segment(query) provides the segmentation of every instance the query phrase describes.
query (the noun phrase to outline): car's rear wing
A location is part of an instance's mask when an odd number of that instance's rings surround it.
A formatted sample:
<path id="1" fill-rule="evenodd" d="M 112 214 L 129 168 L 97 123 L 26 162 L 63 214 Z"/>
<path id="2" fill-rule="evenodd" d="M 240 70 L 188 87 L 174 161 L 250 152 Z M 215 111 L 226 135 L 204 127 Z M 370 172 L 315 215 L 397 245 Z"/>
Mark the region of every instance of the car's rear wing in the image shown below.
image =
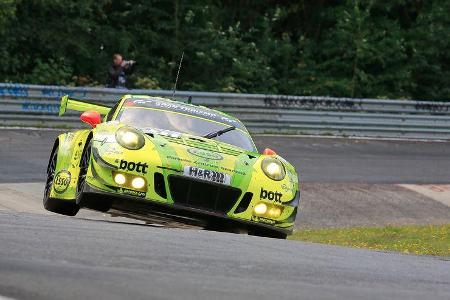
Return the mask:
<path id="1" fill-rule="evenodd" d="M 65 113 L 67 109 L 69 110 L 82 111 L 80 112 L 91 111 L 96 111 L 101 114 L 104 115 L 108 114 L 111 108 L 106 106 L 89 102 L 88 102 L 84 100 L 75 99 L 71 99 L 68 95 L 64 95 L 66 96 L 61 97 L 61 101 L 59 113 L 59 116 L 61 116 Z"/>

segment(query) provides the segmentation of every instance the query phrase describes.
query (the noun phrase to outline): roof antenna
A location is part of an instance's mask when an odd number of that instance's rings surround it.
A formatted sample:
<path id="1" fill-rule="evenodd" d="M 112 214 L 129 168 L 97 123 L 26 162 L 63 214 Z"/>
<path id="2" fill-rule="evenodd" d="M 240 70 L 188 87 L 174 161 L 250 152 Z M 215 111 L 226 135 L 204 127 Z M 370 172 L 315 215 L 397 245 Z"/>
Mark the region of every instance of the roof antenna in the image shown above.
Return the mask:
<path id="1" fill-rule="evenodd" d="M 175 95 L 176 89 L 179 76 L 181 68 L 184 55 L 184 51 L 183 51 L 181 56 L 178 69 L 175 82 L 174 84 L 172 96 L 173 98 Z"/>

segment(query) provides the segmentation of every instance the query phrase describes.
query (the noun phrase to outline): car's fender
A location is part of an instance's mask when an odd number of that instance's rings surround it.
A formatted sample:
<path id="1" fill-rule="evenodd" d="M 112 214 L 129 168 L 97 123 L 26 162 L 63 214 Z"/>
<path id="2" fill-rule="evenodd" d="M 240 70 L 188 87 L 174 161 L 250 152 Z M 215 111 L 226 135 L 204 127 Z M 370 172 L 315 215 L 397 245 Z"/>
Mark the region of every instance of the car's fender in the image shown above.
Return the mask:
<path id="1" fill-rule="evenodd" d="M 90 128 L 85 130 L 80 130 L 59 135 L 55 141 L 54 150 L 57 148 L 57 161 L 54 179 L 52 186 L 50 197 L 61 199 L 71 199 L 75 200 L 76 196 L 76 188 L 78 180 L 80 159 L 87 142 L 91 134 Z"/>

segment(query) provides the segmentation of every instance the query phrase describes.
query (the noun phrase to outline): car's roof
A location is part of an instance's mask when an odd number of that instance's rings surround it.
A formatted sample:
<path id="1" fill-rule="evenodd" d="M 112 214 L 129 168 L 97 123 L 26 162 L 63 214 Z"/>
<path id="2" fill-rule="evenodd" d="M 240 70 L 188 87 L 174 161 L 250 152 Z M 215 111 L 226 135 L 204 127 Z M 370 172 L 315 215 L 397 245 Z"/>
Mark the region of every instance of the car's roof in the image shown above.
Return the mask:
<path id="1" fill-rule="evenodd" d="M 161 109 L 167 110 L 208 119 L 227 124 L 234 126 L 238 128 L 245 129 L 244 125 L 236 118 L 220 111 L 201 106 L 181 102 L 166 98 L 146 95 L 125 95 L 124 97 L 123 107 L 131 106 L 148 108 Z"/>

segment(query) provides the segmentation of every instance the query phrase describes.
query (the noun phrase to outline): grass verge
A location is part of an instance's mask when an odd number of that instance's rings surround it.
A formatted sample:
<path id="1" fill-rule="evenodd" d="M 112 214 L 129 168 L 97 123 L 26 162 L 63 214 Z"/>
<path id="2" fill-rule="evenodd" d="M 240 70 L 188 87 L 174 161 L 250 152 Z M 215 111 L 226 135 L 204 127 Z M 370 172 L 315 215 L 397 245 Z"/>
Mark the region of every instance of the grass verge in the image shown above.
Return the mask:
<path id="1" fill-rule="evenodd" d="M 396 251 L 404 253 L 422 255 L 450 256 L 450 224 L 446 225 L 419 225 L 397 226 L 375 227 L 334 228 L 320 229 L 305 229 L 297 231 L 288 239 L 336 245 L 377 250 L 383 250 Z"/>

